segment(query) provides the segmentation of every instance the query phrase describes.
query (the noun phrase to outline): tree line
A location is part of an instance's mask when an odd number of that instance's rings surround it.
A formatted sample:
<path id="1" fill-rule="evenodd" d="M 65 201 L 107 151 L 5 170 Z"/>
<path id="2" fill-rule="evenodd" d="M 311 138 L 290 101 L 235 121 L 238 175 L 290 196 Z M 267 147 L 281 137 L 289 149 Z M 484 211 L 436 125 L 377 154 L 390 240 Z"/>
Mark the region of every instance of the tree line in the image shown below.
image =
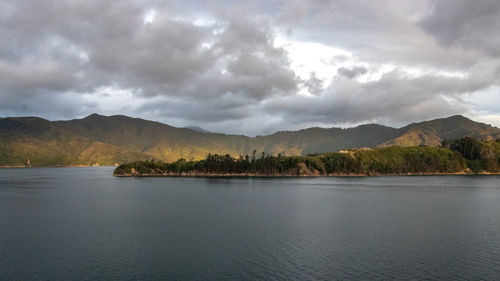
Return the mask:
<path id="1" fill-rule="evenodd" d="M 182 158 L 174 162 L 170 163 L 159 161 L 150 160 L 146 161 L 140 161 L 121 165 L 115 170 L 115 174 L 126 173 L 130 173 L 132 168 L 139 174 L 162 173 L 184 173 L 195 172 L 211 174 L 247 174 L 270 175 L 299 175 L 300 170 L 299 163 L 303 160 L 301 156 L 291 157 L 286 157 L 279 154 L 276 156 L 269 154 L 262 153 L 260 157 L 256 156 L 255 149 L 251 155 L 241 155 L 235 158 L 228 154 L 222 155 L 209 153 L 205 159 L 197 161 L 188 161 Z"/>
<path id="2" fill-rule="evenodd" d="M 125 174 L 149 175 L 162 174 L 183 174 L 246 175 L 260 175 L 264 176 L 277 175 L 298 176 L 302 174 L 319 175 L 347 175 L 352 174 L 367 175 L 390 174 L 425 173 L 452 173 L 465 172 L 469 170 L 476 173 L 481 171 L 498 172 L 500 165 L 500 141 L 480 141 L 468 137 L 454 140 L 444 140 L 440 147 L 423 146 L 419 147 L 385 147 L 370 149 L 355 149 L 344 152 L 337 152 L 299 156 L 270 155 L 263 152 L 257 157 L 255 149 L 251 155 L 241 155 L 234 157 L 228 154 L 223 155 L 209 153 L 204 160 L 190 161 L 182 158 L 174 162 L 169 163 L 155 160 L 141 161 L 120 165 L 115 171 L 116 175 Z"/>

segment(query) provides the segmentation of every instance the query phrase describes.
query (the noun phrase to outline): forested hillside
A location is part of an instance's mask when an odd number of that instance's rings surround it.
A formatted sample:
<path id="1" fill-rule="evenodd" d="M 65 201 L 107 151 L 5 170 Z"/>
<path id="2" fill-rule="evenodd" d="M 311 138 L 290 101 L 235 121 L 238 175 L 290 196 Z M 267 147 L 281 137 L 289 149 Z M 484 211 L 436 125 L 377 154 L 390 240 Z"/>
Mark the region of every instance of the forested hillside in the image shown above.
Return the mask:
<path id="1" fill-rule="evenodd" d="M 489 173 L 500 173 L 500 140 L 480 142 L 468 137 L 459 139 L 444 141 L 442 147 L 421 146 L 413 147 L 382 147 L 373 149 L 367 148 L 320 154 L 315 154 L 304 156 L 275 156 L 263 153 L 259 157 L 254 153 L 236 158 L 226 155 L 209 154 L 205 159 L 197 161 L 188 161 L 182 159 L 169 163 L 161 161 L 140 161 L 121 165 L 115 169 L 114 174 L 118 176 L 249 176 L 297 176 L 380 175 L 426 174 Z"/>

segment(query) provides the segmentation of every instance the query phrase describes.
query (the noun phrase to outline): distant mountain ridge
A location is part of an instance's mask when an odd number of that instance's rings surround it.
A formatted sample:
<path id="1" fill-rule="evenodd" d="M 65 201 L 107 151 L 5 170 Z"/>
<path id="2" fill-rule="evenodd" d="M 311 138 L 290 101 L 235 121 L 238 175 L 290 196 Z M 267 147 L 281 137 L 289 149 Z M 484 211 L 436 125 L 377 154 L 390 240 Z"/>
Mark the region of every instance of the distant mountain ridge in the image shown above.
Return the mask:
<path id="1" fill-rule="evenodd" d="M 310 128 L 297 131 L 280 131 L 270 135 L 253 137 L 205 132 L 188 128 L 178 128 L 157 122 L 120 115 L 108 116 L 93 114 L 84 118 L 64 121 L 50 121 L 35 117 L 14 117 L 0 118 L 0 166 L 12 166 L 23 165 L 29 159 L 32 166 L 63 165 L 90 165 L 96 163 L 105 165 L 152 158 L 160 160 L 173 161 L 179 158 L 192 159 L 202 159 L 209 153 L 228 154 L 235 156 L 263 152 L 271 154 L 296 155 L 337 151 L 344 149 L 364 147 L 438 145 L 442 140 L 468 136 L 480 139 L 494 139 L 500 137 L 500 129 L 481 123 L 476 122 L 460 115 L 411 124 L 398 129 L 375 124 L 362 125 L 354 128 Z"/>
<path id="2" fill-rule="evenodd" d="M 200 127 L 196 126 L 186 126 L 185 128 L 200 132 L 205 133 L 211 133 L 211 132 Z"/>

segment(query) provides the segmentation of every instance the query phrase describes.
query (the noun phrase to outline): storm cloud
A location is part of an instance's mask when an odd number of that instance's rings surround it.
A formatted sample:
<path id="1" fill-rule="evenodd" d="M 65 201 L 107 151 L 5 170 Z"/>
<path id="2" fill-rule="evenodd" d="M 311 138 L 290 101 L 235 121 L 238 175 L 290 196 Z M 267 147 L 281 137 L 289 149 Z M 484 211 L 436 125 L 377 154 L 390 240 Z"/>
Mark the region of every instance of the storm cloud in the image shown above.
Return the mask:
<path id="1" fill-rule="evenodd" d="M 327 1 L 314 0 L 268 1 L 88 1 L 21 1 L 5 0 L 0 4 L 0 116 L 20 116 L 33 115 L 51 119 L 79 118 L 94 112 L 107 115 L 122 114 L 156 120 L 175 126 L 195 125 L 213 131 L 254 135 L 286 129 L 296 129 L 308 126 L 333 126 L 377 122 L 398 126 L 407 123 L 455 114 L 465 114 L 499 126 L 500 107 L 487 105 L 481 97 L 486 91 L 489 97 L 499 95 L 500 65 L 499 38 L 496 34 L 500 29 L 500 5 L 495 1 Z"/>

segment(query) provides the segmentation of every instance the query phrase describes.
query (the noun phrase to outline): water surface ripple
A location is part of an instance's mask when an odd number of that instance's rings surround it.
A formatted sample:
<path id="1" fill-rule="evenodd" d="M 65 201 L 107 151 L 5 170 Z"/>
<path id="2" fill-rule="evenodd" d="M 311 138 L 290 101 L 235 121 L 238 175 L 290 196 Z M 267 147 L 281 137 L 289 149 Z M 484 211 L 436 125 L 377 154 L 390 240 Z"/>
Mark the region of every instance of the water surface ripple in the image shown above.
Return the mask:
<path id="1" fill-rule="evenodd" d="M 500 176 L 429 176 L 350 178 L 113 178 L 112 169 L 104 167 L 78 168 L 0 169 L 0 280 L 388 280 L 452 279 L 457 280 L 500 280 Z"/>

